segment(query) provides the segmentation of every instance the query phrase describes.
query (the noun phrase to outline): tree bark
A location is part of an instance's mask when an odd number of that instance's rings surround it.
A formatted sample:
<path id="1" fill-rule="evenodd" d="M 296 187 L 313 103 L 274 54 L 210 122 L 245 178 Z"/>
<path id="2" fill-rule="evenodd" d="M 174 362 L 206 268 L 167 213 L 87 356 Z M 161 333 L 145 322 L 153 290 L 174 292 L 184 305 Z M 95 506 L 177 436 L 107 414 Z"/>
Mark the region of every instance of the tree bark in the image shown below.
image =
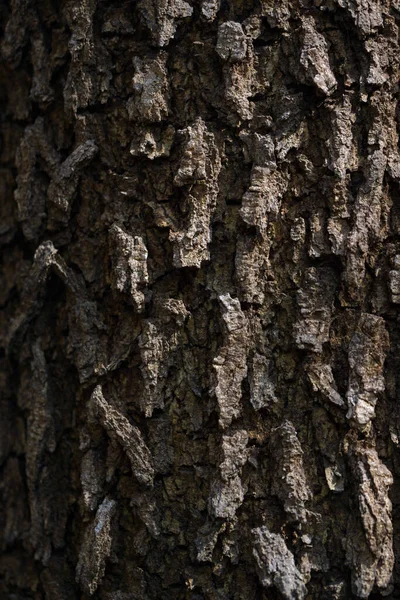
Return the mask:
<path id="1" fill-rule="evenodd" d="M 399 0 L 87 0 L 5 0 L 0 4 L 1 284 L 0 528 L 2 532 L 0 596 L 7 599 L 192 600 L 400 598 L 400 416 L 399 412 L 400 342 L 400 164 L 398 146 Z"/>

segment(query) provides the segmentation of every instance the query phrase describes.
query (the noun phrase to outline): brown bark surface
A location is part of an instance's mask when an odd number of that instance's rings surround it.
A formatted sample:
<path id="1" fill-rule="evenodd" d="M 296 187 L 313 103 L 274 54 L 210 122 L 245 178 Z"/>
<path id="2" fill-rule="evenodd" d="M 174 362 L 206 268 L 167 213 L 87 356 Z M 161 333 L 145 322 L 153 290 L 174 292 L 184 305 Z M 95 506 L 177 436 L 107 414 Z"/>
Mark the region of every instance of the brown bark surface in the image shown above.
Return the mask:
<path id="1" fill-rule="evenodd" d="M 349 598 L 400 598 L 400 389 L 400 183 L 398 90 L 400 3 L 396 0 L 5 0 L 0 3 L 0 242 L 1 246 L 0 563 L 0 598 L 12 600 L 280 600 L 343 600 Z"/>

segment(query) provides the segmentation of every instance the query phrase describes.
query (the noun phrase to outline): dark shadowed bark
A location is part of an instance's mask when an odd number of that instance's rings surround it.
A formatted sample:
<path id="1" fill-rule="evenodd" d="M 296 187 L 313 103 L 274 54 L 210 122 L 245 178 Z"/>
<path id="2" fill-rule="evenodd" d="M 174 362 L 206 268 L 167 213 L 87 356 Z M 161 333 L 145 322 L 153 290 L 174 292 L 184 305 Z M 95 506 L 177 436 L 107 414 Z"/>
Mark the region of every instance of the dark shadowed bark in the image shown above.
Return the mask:
<path id="1" fill-rule="evenodd" d="M 0 134 L 1 353 L 0 458 L 0 598 L 15 600 L 181 600 L 343 600 L 349 598 L 400 598 L 400 323 L 400 164 L 398 147 L 399 1 L 381 0 L 0 0 Z"/>

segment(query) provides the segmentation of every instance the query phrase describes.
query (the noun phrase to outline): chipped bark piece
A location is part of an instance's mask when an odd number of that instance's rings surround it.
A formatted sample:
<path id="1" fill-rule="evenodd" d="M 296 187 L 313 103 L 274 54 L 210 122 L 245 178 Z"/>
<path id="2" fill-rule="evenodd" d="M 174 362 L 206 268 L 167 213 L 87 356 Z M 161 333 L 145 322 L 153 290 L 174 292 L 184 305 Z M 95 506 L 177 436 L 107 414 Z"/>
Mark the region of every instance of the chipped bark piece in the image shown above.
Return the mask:
<path id="1" fill-rule="evenodd" d="M 360 190 L 356 200 L 356 222 L 350 240 L 353 245 L 357 244 L 360 249 L 365 252 L 367 248 L 369 234 L 375 234 L 378 238 L 380 234 L 379 227 L 379 222 L 375 221 L 381 215 L 381 209 L 382 185 L 384 173 L 387 165 L 387 159 L 384 153 L 380 148 L 371 153 L 368 159 L 366 181 Z"/>
<path id="2" fill-rule="evenodd" d="M 199 117 L 193 125 L 186 128 L 182 133 L 184 136 L 184 141 L 183 150 L 179 164 L 179 167 L 175 175 L 174 180 L 175 185 L 180 186 L 198 182 L 200 180 L 205 180 L 207 176 L 207 162 L 209 159 L 209 144 L 213 142 L 214 138 L 213 134 L 208 131 L 206 123 Z"/>
<path id="3" fill-rule="evenodd" d="M 242 199 L 241 216 L 248 225 L 255 226 L 265 239 L 266 230 L 269 222 L 277 219 L 280 208 L 282 196 L 287 186 L 284 176 L 277 171 L 274 139 L 269 135 L 261 135 L 252 132 L 242 131 L 239 136 L 244 143 L 243 149 L 246 162 L 252 162 L 252 168 L 249 187 Z"/>
<path id="4" fill-rule="evenodd" d="M 265 273 L 270 270 L 269 253 L 272 242 L 270 239 L 249 238 L 246 236 L 239 235 L 237 242 L 237 249 L 235 257 L 235 264 L 236 280 L 240 291 L 239 296 L 241 301 L 262 305 L 265 297 L 265 290 L 266 286 Z"/>
<path id="5" fill-rule="evenodd" d="M 225 95 L 229 112 L 229 121 L 233 124 L 240 126 L 241 120 L 248 121 L 252 119 L 253 115 L 253 108 L 249 99 L 252 95 L 253 81 L 255 74 L 253 52 L 249 51 L 246 60 L 235 62 L 225 64 L 223 69 L 225 89 Z"/>
<path id="6" fill-rule="evenodd" d="M 154 58 L 150 58 L 142 59 L 138 57 L 133 57 L 133 63 L 135 70 L 135 74 L 132 81 L 134 96 L 128 100 L 127 107 L 128 114 L 130 119 L 148 122 L 159 122 L 167 118 L 168 112 L 169 88 L 167 78 L 166 66 L 167 56 L 167 52 L 161 52 Z"/>
<path id="7" fill-rule="evenodd" d="M 221 450 L 223 460 L 219 466 L 219 476 L 212 482 L 208 505 L 209 514 L 217 518 L 233 519 L 237 510 L 242 503 L 244 498 L 244 490 L 240 477 L 243 466 L 247 460 L 247 454 L 248 434 L 245 430 L 240 430 L 231 435 L 223 435 L 222 439 Z"/>
<path id="8" fill-rule="evenodd" d="M 294 327 L 294 334 L 295 342 L 300 349 L 307 349 L 313 352 L 318 353 L 322 352 L 322 345 L 329 341 L 329 332 L 330 322 L 333 306 L 333 300 L 335 288 L 335 276 L 332 270 L 328 269 L 317 270 L 314 266 L 306 270 L 306 271 L 303 285 L 297 293 L 297 301 L 299 308 L 300 316 Z"/>
<path id="9" fill-rule="evenodd" d="M 251 162 L 255 165 L 273 168 L 276 168 L 275 150 L 275 146 L 273 138 L 271 135 L 261 135 L 256 132 L 251 132 L 244 130 L 240 132 L 239 136 L 242 142 L 244 142 L 243 151 L 246 162 Z"/>
<path id="10" fill-rule="evenodd" d="M 213 21 L 217 15 L 218 12 L 220 8 L 220 0 L 203 0 L 202 2 L 201 9 L 201 13 L 204 18 L 208 21 Z"/>
<path id="11" fill-rule="evenodd" d="M 308 252 L 309 256 L 318 258 L 323 255 L 330 255 L 330 249 L 327 238 L 326 231 L 326 219 L 324 210 L 318 210 L 311 216 L 310 223 L 310 229 L 311 237 Z"/>
<path id="12" fill-rule="evenodd" d="M 264 587 L 274 587 L 279 590 L 283 597 L 288 600 L 302 600 L 306 597 L 307 591 L 302 575 L 296 566 L 293 554 L 287 547 L 283 537 L 279 534 L 271 533 L 267 527 L 263 526 L 252 530 L 253 544 L 253 552 L 260 581 Z"/>
<path id="13" fill-rule="evenodd" d="M 175 326 L 182 326 L 189 315 L 189 313 L 183 301 L 178 298 L 173 298 L 161 295 L 155 299 L 154 306 L 154 313 L 156 318 L 161 319 L 167 324 Z"/>
<path id="14" fill-rule="evenodd" d="M 127 418 L 108 403 L 105 399 L 102 392 L 101 386 L 96 386 L 91 398 L 94 408 L 97 413 L 100 423 L 106 430 L 109 436 L 121 445 L 129 459 L 133 473 L 139 482 L 147 486 L 153 486 L 154 471 L 152 458 L 150 452 L 143 439 L 140 430 L 129 422 Z"/>
<path id="15" fill-rule="evenodd" d="M 269 221 L 275 220 L 279 213 L 281 203 L 281 199 L 287 186 L 287 182 L 282 174 L 271 167 L 253 166 L 251 174 L 251 179 L 250 186 L 242 198 L 242 206 L 240 212 L 241 216 L 246 223 L 256 227 L 261 234 L 265 234 Z"/>
<path id="16" fill-rule="evenodd" d="M 204 121 L 200 117 L 194 124 L 183 131 L 185 142 L 178 169 L 174 178 L 175 185 L 179 186 L 190 185 L 190 191 L 187 197 L 189 212 L 186 228 L 180 231 L 171 231 L 170 238 L 174 245 L 174 251 L 173 260 L 176 267 L 186 267 L 193 266 L 200 268 L 203 262 L 210 258 L 208 246 L 211 241 L 211 222 L 212 214 L 215 208 L 218 191 L 218 177 L 221 167 L 221 161 L 219 151 L 216 145 L 214 134 L 209 131 Z"/>
<path id="17" fill-rule="evenodd" d="M 313 390 L 319 392 L 332 403 L 340 406 L 344 406 L 344 401 L 338 392 L 336 384 L 333 375 L 331 366 L 328 364 L 324 364 L 320 362 L 314 361 L 309 366 L 307 369 L 307 374 L 312 386 Z"/>
<path id="18" fill-rule="evenodd" d="M 229 335 L 230 334 L 237 332 L 243 329 L 246 325 L 246 318 L 243 312 L 242 312 L 239 300 L 235 298 L 232 298 L 230 294 L 226 294 L 219 297 L 222 314 L 226 329 Z"/>
<path id="19" fill-rule="evenodd" d="M 218 29 L 218 36 L 216 50 L 219 56 L 224 60 L 233 62 L 242 60 L 246 57 L 247 49 L 247 40 L 241 24 L 232 21 L 228 21 L 220 25 Z"/>
<path id="20" fill-rule="evenodd" d="M 389 280 L 388 284 L 392 303 L 396 304 L 400 304 L 400 255 L 396 255 L 392 260 L 392 264 L 393 268 L 389 272 Z"/>
<path id="21" fill-rule="evenodd" d="M 176 329 L 168 327 L 166 330 L 161 319 L 151 319 L 144 322 L 142 328 L 142 332 L 139 339 L 139 347 L 142 360 L 141 369 L 144 382 L 144 386 L 143 395 L 140 402 L 143 411 L 146 417 L 150 417 L 156 408 L 164 409 L 164 390 L 169 369 L 174 359 L 174 352 L 178 346 L 178 335 Z"/>
<path id="22" fill-rule="evenodd" d="M 370 549 L 375 553 L 381 552 L 382 541 L 384 541 L 384 547 L 391 544 L 392 527 L 391 520 L 391 513 L 392 505 L 388 495 L 389 489 L 393 483 L 393 477 L 389 470 L 383 465 L 375 450 L 363 451 L 363 455 L 360 462 L 355 462 L 354 467 L 360 488 L 359 505 L 365 532 Z M 392 554 L 389 558 L 393 559 Z M 391 567 L 388 572 L 391 573 Z"/>
<path id="23" fill-rule="evenodd" d="M 193 13 L 193 8 L 185 0 L 141 0 L 139 6 L 143 19 L 150 31 L 153 39 L 156 44 L 161 47 L 166 46 L 174 36 L 177 28 L 178 20 L 190 17 Z"/>
<path id="24" fill-rule="evenodd" d="M 365 36 L 372 34 L 377 29 L 382 26 L 383 22 L 382 8 L 383 8 L 381 0 L 336 0 L 339 7 L 347 9 L 361 33 Z"/>
<path id="25" fill-rule="evenodd" d="M 248 433 L 244 430 L 240 430 L 230 435 L 224 435 L 222 438 L 222 455 L 224 459 L 219 466 L 221 477 L 224 481 L 227 481 L 236 474 L 245 463 L 247 459 L 247 453 L 246 449 L 248 442 Z"/>
<path id="26" fill-rule="evenodd" d="M 79 9 L 74 7 L 72 2 L 69 3 L 67 13 L 68 24 L 72 33 L 68 46 L 71 53 L 71 62 L 66 85 L 64 92 L 64 98 L 67 106 L 75 112 L 79 108 L 87 106 L 92 98 L 93 84 L 88 67 L 92 66 L 94 62 L 93 19 L 96 7 L 96 0 L 84 0 L 80 5 Z"/>
<path id="27" fill-rule="evenodd" d="M 175 127 L 168 125 L 165 130 L 157 126 L 151 129 L 143 129 L 132 141 L 130 147 L 130 154 L 133 156 L 145 156 L 151 160 L 162 157 L 169 157 L 175 134 Z"/>
<path id="28" fill-rule="evenodd" d="M 256 411 L 270 406 L 278 401 L 275 392 L 275 386 L 270 374 L 271 360 L 257 353 L 255 353 L 251 364 L 249 377 L 250 389 L 250 401 Z"/>
<path id="29" fill-rule="evenodd" d="M 261 0 L 261 15 L 266 17 L 267 20 L 271 27 L 275 28 L 276 27 L 282 28 L 285 31 L 288 27 L 288 22 L 290 18 L 291 14 L 291 8 L 289 0 L 282 0 L 278 3 L 275 2 L 275 0 Z"/>
<path id="30" fill-rule="evenodd" d="M 387 40 L 380 36 L 376 39 L 371 39 L 366 41 L 365 46 L 370 55 L 370 62 L 368 75 L 366 80 L 368 84 L 378 85 L 382 85 L 388 81 L 390 77 L 387 71 L 391 62 L 388 55 Z"/>
<path id="31" fill-rule="evenodd" d="M 345 94 L 340 104 L 331 107 L 331 120 L 332 134 L 327 141 L 327 147 L 329 152 L 327 160 L 327 165 L 338 177 L 343 179 L 351 166 L 353 143 L 353 129 L 355 118 L 352 108 L 352 96 L 349 94 Z"/>
<path id="32" fill-rule="evenodd" d="M 229 426 L 240 414 L 241 384 L 247 373 L 247 330 L 248 324 L 246 316 L 241 309 L 239 300 L 233 298 L 228 294 L 219 297 L 225 329 L 223 346 L 213 361 L 214 378 L 215 382 L 214 392 L 217 399 L 219 410 L 219 424 L 223 429 Z"/>
<path id="33" fill-rule="evenodd" d="M 323 35 L 318 32 L 313 17 L 306 17 L 302 19 L 302 45 L 300 57 L 300 63 L 304 70 L 304 77 L 305 81 L 311 81 L 323 95 L 331 95 L 338 85 L 330 67 L 327 43 Z"/>
<path id="34" fill-rule="evenodd" d="M 349 449 L 350 466 L 357 486 L 358 504 L 362 527 L 361 532 L 354 516 L 347 537 L 346 558 L 352 568 L 352 591 L 358 598 L 368 598 L 375 586 L 382 592 L 391 591 L 392 570 L 394 561 L 393 546 L 392 504 L 389 498 L 389 491 L 393 481 L 393 476 L 379 458 L 375 449 L 368 447 L 366 441 L 358 441 L 355 445 L 351 445 Z"/>
<path id="35" fill-rule="evenodd" d="M 56 170 L 47 191 L 47 196 L 49 204 L 49 228 L 55 228 L 58 223 L 66 225 L 70 216 L 71 206 L 76 194 L 79 181 L 80 173 L 94 158 L 98 152 L 98 148 L 96 144 L 93 140 L 88 140 L 82 144 L 78 145 L 63 163 Z"/>
<path id="36" fill-rule="evenodd" d="M 142 360 L 141 370 L 144 381 L 144 393 L 142 403 L 141 403 L 147 417 L 151 416 L 154 409 L 164 407 L 163 389 L 168 369 L 168 361 L 164 360 L 168 357 L 168 348 L 169 344 L 165 338 L 161 328 L 157 321 L 152 321 L 148 320 L 143 325 L 142 332 L 139 340 L 139 344 Z"/>
<path id="37" fill-rule="evenodd" d="M 400 270 L 391 270 L 389 273 L 389 287 L 391 294 L 391 301 L 396 304 L 400 303 Z"/>
<path id="38" fill-rule="evenodd" d="M 297 217 L 294 221 L 290 231 L 290 236 L 293 241 L 296 242 L 304 243 L 305 239 L 306 231 L 305 220 L 301 217 Z"/>
<path id="39" fill-rule="evenodd" d="M 331 246 L 332 252 L 337 255 L 344 255 L 346 251 L 347 239 L 349 234 L 350 228 L 349 222 L 345 219 L 332 217 L 327 220 L 327 228 L 328 236 Z"/>
<path id="40" fill-rule="evenodd" d="M 280 498 L 283 503 L 286 514 L 289 521 L 303 523 L 307 522 L 307 511 L 304 504 L 313 497 L 308 484 L 304 470 L 303 459 L 303 452 L 295 429 L 293 425 L 290 421 L 285 421 L 281 426 L 275 429 L 271 437 L 270 448 L 274 450 L 274 454 L 276 462 L 275 467 L 275 475 L 272 482 L 271 492 Z"/>
<path id="41" fill-rule="evenodd" d="M 98 101 L 103 103 L 107 101 L 110 81 L 112 77 L 111 72 L 111 59 L 104 45 L 99 43 L 96 39 L 93 22 L 97 4 L 97 0 L 83 0 L 77 5 L 70 0 L 66 3 L 65 14 L 71 34 L 68 47 L 71 57 L 68 74 L 63 93 L 66 110 L 75 115 L 78 111 Z"/>
<path id="42" fill-rule="evenodd" d="M 142 290 L 146 288 L 149 279 L 148 276 L 147 264 L 148 252 L 142 237 L 138 236 L 133 236 L 127 233 L 119 225 L 113 224 L 109 231 L 112 250 L 112 286 L 116 291 L 125 293 L 130 296 L 137 311 L 142 312 L 144 308 L 145 298 L 145 294 Z"/>
<path id="43" fill-rule="evenodd" d="M 304 218 L 298 216 L 294 221 L 291 227 L 290 232 L 290 239 L 294 242 L 292 250 L 292 259 L 293 263 L 297 264 L 301 257 L 304 250 L 306 235 L 306 224 Z M 295 281 L 297 284 L 297 275 Z"/>
<path id="44" fill-rule="evenodd" d="M 205 184 L 198 184 L 195 189 L 195 194 L 190 193 L 187 198 L 190 213 L 188 226 L 186 230 L 175 232 L 171 232 L 170 238 L 174 245 L 174 266 L 179 268 L 195 266 L 194 267 L 200 268 L 203 262 L 209 260 L 209 245 L 211 241 L 211 213 L 215 204 L 216 194 L 214 190 L 210 192 L 209 187 Z"/>
<path id="45" fill-rule="evenodd" d="M 350 373 L 348 390 L 346 396 L 349 408 L 347 416 L 358 427 L 365 428 L 375 416 L 375 408 L 379 395 L 385 391 L 385 381 L 383 371 L 384 362 L 389 345 L 389 337 L 385 325 L 384 319 L 373 314 L 362 313 L 355 332 L 350 342 L 348 360 L 349 358 Z"/>
<path id="46" fill-rule="evenodd" d="M 383 198 L 383 180 L 387 164 L 387 157 L 383 149 L 385 144 L 382 139 L 376 140 L 371 138 L 371 143 L 377 143 L 380 148 L 373 149 L 366 162 L 365 172 L 366 178 L 357 195 L 354 207 L 354 224 L 347 238 L 347 255 L 346 270 L 344 274 L 344 281 L 347 293 L 352 302 L 357 300 L 364 283 L 366 260 L 371 243 L 375 243 L 384 237 L 386 228 L 381 226 L 382 211 L 384 207 Z M 376 125 L 384 126 L 378 119 Z M 378 136 L 381 138 L 382 132 Z"/>
<path id="47" fill-rule="evenodd" d="M 254 51 L 249 39 L 244 32 L 241 24 L 233 22 L 228 22 L 220 25 L 217 40 L 216 51 L 224 62 L 223 69 L 225 92 L 225 96 L 229 110 L 228 118 L 231 123 L 241 127 L 241 120 L 250 120 L 253 115 L 253 106 L 249 99 L 252 96 L 256 74 Z"/>
<path id="48" fill-rule="evenodd" d="M 330 490 L 338 493 L 343 492 L 345 488 L 344 475 L 344 469 L 343 465 L 338 463 L 330 464 L 324 460 L 324 469 L 326 481 Z"/>
<path id="49" fill-rule="evenodd" d="M 106 561 L 109 556 L 111 551 L 112 539 L 111 532 L 112 520 L 115 514 L 117 505 L 116 500 L 106 497 L 98 509 L 93 522 L 88 525 L 85 533 L 79 555 L 76 571 L 76 579 L 80 584 L 85 593 L 92 595 L 98 587 L 105 573 Z"/>
<path id="50" fill-rule="evenodd" d="M 216 518 L 233 519 L 237 510 L 243 502 L 244 498 L 244 489 L 240 477 L 236 475 L 228 480 L 228 482 L 224 482 L 219 479 L 214 480 L 211 484 L 209 502 L 209 513 Z"/>

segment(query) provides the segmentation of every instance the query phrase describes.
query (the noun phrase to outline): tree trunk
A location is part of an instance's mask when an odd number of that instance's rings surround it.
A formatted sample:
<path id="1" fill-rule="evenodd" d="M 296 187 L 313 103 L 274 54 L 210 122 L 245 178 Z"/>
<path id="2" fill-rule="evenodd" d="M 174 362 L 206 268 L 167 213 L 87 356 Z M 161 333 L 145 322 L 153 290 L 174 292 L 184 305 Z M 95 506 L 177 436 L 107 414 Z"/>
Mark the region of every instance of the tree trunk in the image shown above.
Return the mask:
<path id="1" fill-rule="evenodd" d="M 400 598 L 400 415 L 399 411 L 400 345 L 400 164 L 398 146 L 399 0 L 63 0 L 3 0 L 0 5 L 1 41 L 1 294 L 2 396 L 0 414 L 1 513 L 0 597 L 6 599 L 201 600 Z"/>

